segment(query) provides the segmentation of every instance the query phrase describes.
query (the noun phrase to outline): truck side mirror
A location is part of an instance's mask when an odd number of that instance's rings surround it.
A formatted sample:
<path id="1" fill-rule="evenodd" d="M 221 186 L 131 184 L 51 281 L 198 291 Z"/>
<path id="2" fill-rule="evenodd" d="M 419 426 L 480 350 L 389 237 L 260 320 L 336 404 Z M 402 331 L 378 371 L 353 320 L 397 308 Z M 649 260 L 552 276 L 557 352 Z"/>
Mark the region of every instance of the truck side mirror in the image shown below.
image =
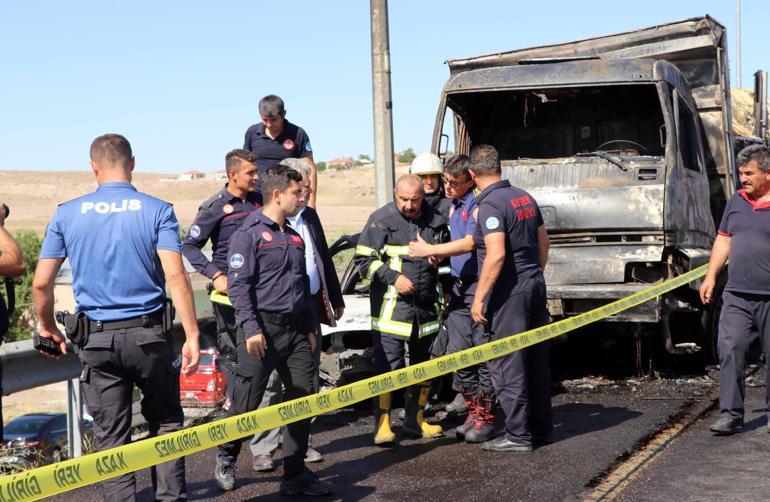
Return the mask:
<path id="1" fill-rule="evenodd" d="M 448 149 L 449 138 L 447 134 L 442 133 L 440 137 L 438 151 L 438 157 L 442 157 L 446 156 Z"/>
<path id="2" fill-rule="evenodd" d="M 659 127 L 660 144 L 661 148 L 665 150 L 667 133 L 666 135 L 666 128 L 665 124 L 664 124 Z"/>

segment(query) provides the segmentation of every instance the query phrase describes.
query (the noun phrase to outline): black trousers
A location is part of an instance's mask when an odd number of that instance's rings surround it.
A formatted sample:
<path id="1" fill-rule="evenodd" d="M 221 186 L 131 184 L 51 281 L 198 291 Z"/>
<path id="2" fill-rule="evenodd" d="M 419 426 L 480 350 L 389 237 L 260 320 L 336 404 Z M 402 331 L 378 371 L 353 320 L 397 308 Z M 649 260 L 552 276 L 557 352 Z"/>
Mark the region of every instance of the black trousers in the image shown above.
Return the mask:
<path id="1" fill-rule="evenodd" d="M 505 416 L 505 434 L 508 439 L 521 443 L 531 444 L 533 437 L 547 437 L 552 431 L 551 385 L 549 361 L 549 349 L 546 341 L 524 349 L 492 360 L 487 363 L 494 389 Z M 549 319 L 546 304 L 545 282 L 541 273 L 533 277 L 521 280 L 507 298 L 491 298 L 487 311 L 487 337 L 492 341 L 547 324 Z"/>
<path id="2" fill-rule="evenodd" d="M 183 413 L 180 403 L 179 380 L 179 370 L 173 367 L 175 356 L 167 337 L 159 326 L 151 328 L 132 328 L 92 333 L 86 346 L 80 351 L 79 356 L 83 367 L 80 379 L 84 399 L 89 413 L 94 418 L 94 430 L 99 451 L 131 443 L 131 431 L 133 388 L 135 383 L 142 392 L 141 411 L 147 422 L 151 437 L 179 430 L 183 427 Z M 156 501 L 187 500 L 184 457 L 159 464 L 152 468 L 152 480 Z M 105 501 L 131 501 L 136 499 L 136 477 L 131 473 L 101 482 Z"/>
<path id="3" fill-rule="evenodd" d="M 448 308 L 448 314 L 445 323 L 448 335 L 448 344 L 447 353 L 453 353 L 481 345 L 487 341 L 484 336 L 484 327 L 474 322 L 470 313 L 470 309 L 474 295 L 466 292 L 467 286 L 455 283 L 452 289 L 451 298 Z M 457 391 L 461 385 L 465 390 L 479 387 L 487 392 L 492 390 L 491 378 L 486 363 L 482 363 L 474 366 L 457 370 L 454 376 L 454 386 Z"/>
<path id="4" fill-rule="evenodd" d="M 375 370 L 380 374 L 406 367 L 406 348 L 409 352 L 409 364 L 411 365 L 426 361 L 430 358 L 430 348 L 434 335 L 418 337 L 418 326 L 415 320 L 412 329 L 411 337 L 405 337 L 372 330 L 375 361 Z"/>
<path id="5" fill-rule="evenodd" d="M 720 405 L 721 415 L 733 418 L 744 418 L 745 379 L 745 361 L 749 346 L 755 338 L 759 337 L 766 361 L 770 361 L 770 295 L 760 295 L 723 291 L 723 305 L 720 317 L 718 339 L 718 350 L 720 365 Z M 766 403 L 770 403 L 770 386 L 766 386 Z"/>
<path id="6" fill-rule="evenodd" d="M 238 365 L 231 407 L 229 411 L 230 417 L 258 409 L 271 372 L 276 369 L 284 386 L 284 397 L 289 400 L 307 396 L 314 392 L 315 365 L 306 331 L 306 321 L 281 314 L 272 314 L 261 312 L 267 345 L 265 356 L 259 359 L 247 353 L 245 341 L 246 336 L 240 328 L 238 334 Z M 284 478 L 293 478 L 303 471 L 311 420 L 307 419 L 287 425 L 283 436 L 284 468 Z M 219 456 L 226 462 L 234 463 L 241 449 L 243 438 L 219 446 Z"/>
<path id="7" fill-rule="evenodd" d="M 215 316 L 217 327 L 217 347 L 223 359 L 222 369 L 225 374 L 227 382 L 226 393 L 231 402 L 233 398 L 234 379 L 237 365 L 237 327 L 235 317 L 235 311 L 233 307 L 212 301 L 212 308 Z"/>

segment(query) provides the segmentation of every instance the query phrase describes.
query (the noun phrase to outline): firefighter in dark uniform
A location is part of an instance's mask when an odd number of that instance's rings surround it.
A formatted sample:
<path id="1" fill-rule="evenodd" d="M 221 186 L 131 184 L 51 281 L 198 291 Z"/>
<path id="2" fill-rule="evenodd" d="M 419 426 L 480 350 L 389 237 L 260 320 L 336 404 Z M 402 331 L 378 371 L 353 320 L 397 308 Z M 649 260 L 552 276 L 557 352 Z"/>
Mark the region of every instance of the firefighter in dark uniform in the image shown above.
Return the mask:
<path id="1" fill-rule="evenodd" d="M 95 138 L 90 150 L 91 166 L 99 185 L 96 191 L 60 205 L 47 228 L 33 283 L 34 300 L 41 327 L 40 336 L 57 341 L 62 352 L 66 355 L 66 343 L 54 320 L 54 281 L 64 259 L 68 259 L 72 268 L 73 290 L 80 327 L 90 329 L 67 330 L 68 334 L 86 338 L 79 340 L 79 357 L 83 366 L 80 379 L 84 400 L 93 419 L 98 451 L 131 443 L 132 391 L 135 383 L 142 391 L 141 411 L 147 421 L 151 437 L 183 428 L 183 416 L 179 392 L 179 370 L 189 375 L 196 371 L 199 360 L 198 330 L 190 282 L 182 262 L 178 224 L 171 204 L 139 192 L 130 184 L 134 161 L 128 141 L 120 135 L 110 134 Z M 152 479 L 156 500 L 187 500 L 184 457 L 153 466 Z M 186 335 L 180 368 L 175 367 L 175 356 L 166 330 L 170 327 L 170 316 L 166 315 L 166 285 L 170 289 Z M 104 500 L 136 500 L 135 476 L 132 472 L 102 482 Z"/>
<path id="2" fill-rule="evenodd" d="M 217 346 L 225 361 L 224 367 L 227 377 L 227 389 L 228 397 L 232 397 L 232 380 L 237 362 L 235 316 L 234 310 L 227 300 L 227 255 L 229 239 L 242 224 L 246 216 L 262 205 L 261 193 L 255 190 L 258 178 L 257 171 L 257 156 L 248 150 L 235 149 L 227 153 L 225 160 L 225 168 L 228 179 L 226 186 L 209 199 L 201 204 L 194 221 L 182 243 L 182 251 L 184 255 L 197 272 L 212 280 L 213 292 L 212 305 L 217 324 Z M 209 259 L 202 253 L 202 248 L 210 239 L 213 256 Z"/>
<path id="3" fill-rule="evenodd" d="M 448 241 L 447 220 L 424 201 L 422 181 L 416 175 L 408 174 L 399 178 L 395 190 L 395 201 L 374 212 L 369 218 L 359 238 L 354 257 L 355 263 L 362 276 L 371 281 L 370 292 L 371 319 L 376 369 L 381 373 L 405 367 L 405 345 L 409 346 L 409 358 L 411 365 L 429 359 L 431 339 L 439 330 L 441 322 L 438 304 L 437 281 L 439 276 L 436 269 L 426 258 L 410 258 L 408 244 L 419 235 L 429 244 Z M 426 423 L 423 414 L 430 389 L 430 382 L 424 382 L 409 389 L 405 410 L 404 432 L 421 437 L 439 437 L 442 433 L 442 427 Z M 390 426 L 391 394 L 387 393 L 374 398 L 376 414 L 374 441 L 376 445 L 392 445 L 396 440 Z"/>
<path id="4" fill-rule="evenodd" d="M 478 265 L 473 236 L 477 222 L 478 206 L 473 192 L 474 184 L 469 172 L 470 161 L 466 155 L 458 155 L 451 158 L 444 167 L 444 187 L 451 203 L 449 226 L 451 242 L 432 245 L 419 238 L 409 244 L 410 256 L 440 259 L 450 257 L 450 264 L 452 281 L 451 298 L 447 305 L 446 327 L 448 335 L 448 353 L 453 353 L 485 343 L 483 326 L 472 320 L 470 310 L 478 279 Z M 494 417 L 495 395 L 486 363 L 478 365 L 458 370 L 454 376 L 454 386 L 460 391 L 455 400 L 447 405 L 446 410 L 456 412 L 469 410 L 465 423 L 455 429 L 457 438 L 473 443 L 479 443 L 490 439 L 494 431 Z"/>
<path id="5" fill-rule="evenodd" d="M 317 171 L 313 158 L 313 150 L 308 136 L 304 129 L 292 123 L 285 119 L 286 112 L 283 100 L 279 96 L 269 95 L 262 98 L 259 103 L 260 123 L 250 126 L 245 133 L 244 144 L 244 149 L 254 152 L 259 160 L 258 167 L 260 177 L 269 168 L 278 165 L 281 160 L 288 158 L 300 158 L 307 163 L 310 169 L 311 194 L 308 202 L 309 206 L 315 208 L 315 196 L 317 189 Z"/>
<path id="6" fill-rule="evenodd" d="M 486 336 L 492 341 L 547 324 L 549 319 L 546 307 L 546 291 L 543 270 L 546 264 L 549 246 L 548 237 L 538 205 L 531 195 L 501 179 L 501 166 L 497 151 L 490 145 L 481 145 L 472 149 L 470 157 L 470 173 L 481 192 L 476 198 L 479 205 L 478 220 L 474 235 L 479 265 L 479 279 L 471 308 L 471 316 L 476 322 L 485 325 Z M 551 403 L 548 346 L 543 342 L 487 362 L 496 395 L 505 414 L 505 433 L 503 437 L 485 442 L 481 448 L 492 451 L 532 451 L 533 442 L 548 441 L 553 428 Z"/>
<path id="7" fill-rule="evenodd" d="M 277 370 L 284 385 L 284 396 L 289 400 L 306 396 L 314 392 L 315 365 L 312 353 L 317 342 L 314 330 L 305 260 L 305 244 L 299 234 L 286 224 L 287 217 L 297 214 L 303 194 L 301 174 L 281 165 L 268 170 L 262 177 L 264 207 L 250 214 L 230 240 L 228 263 L 228 292 L 236 313 L 238 361 L 232 404 L 228 414 L 232 416 L 258 409 L 271 372 Z M 284 469 L 280 492 L 285 495 L 324 495 L 330 493 L 330 484 L 318 479 L 304 464 L 311 420 L 307 419 L 287 424 L 283 437 Z M 215 480 L 219 488 L 225 491 L 232 490 L 235 485 L 234 467 L 243 439 L 220 445 L 215 471 Z"/>
<path id="8" fill-rule="evenodd" d="M 713 247 L 706 276 L 700 289 L 701 300 L 706 304 L 714 302 L 717 277 L 729 257 L 728 277 L 722 296 L 723 303 L 718 328 L 718 351 L 720 366 L 719 385 L 720 417 L 709 428 L 716 435 L 730 435 L 742 430 L 744 421 L 745 367 L 747 350 L 755 338 L 759 337 L 766 361 L 770 360 L 770 256 L 767 251 L 770 244 L 770 150 L 762 145 L 750 145 L 739 152 L 737 162 L 742 188 L 735 193 L 727 203 Z M 770 387 L 766 387 L 766 404 L 770 406 Z"/>

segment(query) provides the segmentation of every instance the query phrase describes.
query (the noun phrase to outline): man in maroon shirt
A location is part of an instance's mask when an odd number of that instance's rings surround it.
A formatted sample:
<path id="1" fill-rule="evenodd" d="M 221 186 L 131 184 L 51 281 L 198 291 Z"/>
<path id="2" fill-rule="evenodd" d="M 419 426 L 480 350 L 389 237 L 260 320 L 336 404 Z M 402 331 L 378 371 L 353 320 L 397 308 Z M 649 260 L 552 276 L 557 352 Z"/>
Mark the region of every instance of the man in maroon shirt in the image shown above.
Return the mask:
<path id="1" fill-rule="evenodd" d="M 738 154 L 737 159 L 742 189 L 736 192 L 727 203 L 712 251 L 707 274 L 700 289 L 701 300 L 707 304 L 714 301 L 716 278 L 729 257 L 728 280 L 722 295 L 723 303 L 719 324 L 718 347 L 720 366 L 720 417 L 710 428 L 713 433 L 720 435 L 730 435 L 742 429 L 744 414 L 744 373 L 747 348 L 756 336 L 760 336 L 766 360 L 770 360 L 770 234 L 770 151 L 763 145 L 751 145 Z M 766 391 L 766 400 L 770 404 L 770 391 Z"/>

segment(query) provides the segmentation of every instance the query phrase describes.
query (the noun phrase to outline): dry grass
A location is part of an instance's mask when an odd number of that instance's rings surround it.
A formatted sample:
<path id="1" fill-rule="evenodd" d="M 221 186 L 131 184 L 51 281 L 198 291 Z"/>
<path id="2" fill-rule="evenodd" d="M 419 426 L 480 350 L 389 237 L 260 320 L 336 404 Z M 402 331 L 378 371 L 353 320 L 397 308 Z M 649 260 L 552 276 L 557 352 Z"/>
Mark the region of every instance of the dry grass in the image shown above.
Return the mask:
<path id="1" fill-rule="evenodd" d="M 11 216 L 6 223 L 10 230 L 30 229 L 42 232 L 55 211 L 58 204 L 93 191 L 97 187 L 92 174 L 85 171 L 42 172 L 0 171 L 0 199 L 11 207 Z M 374 173 L 372 168 L 355 167 L 349 170 L 330 170 L 319 173 L 318 209 L 327 232 L 334 235 L 359 232 L 374 207 Z M 210 180 L 180 181 L 171 179 L 173 175 L 136 172 L 134 178 L 134 183 L 139 190 L 172 203 L 181 225 L 186 228 L 191 224 L 200 204 L 222 188 L 224 183 Z"/>

